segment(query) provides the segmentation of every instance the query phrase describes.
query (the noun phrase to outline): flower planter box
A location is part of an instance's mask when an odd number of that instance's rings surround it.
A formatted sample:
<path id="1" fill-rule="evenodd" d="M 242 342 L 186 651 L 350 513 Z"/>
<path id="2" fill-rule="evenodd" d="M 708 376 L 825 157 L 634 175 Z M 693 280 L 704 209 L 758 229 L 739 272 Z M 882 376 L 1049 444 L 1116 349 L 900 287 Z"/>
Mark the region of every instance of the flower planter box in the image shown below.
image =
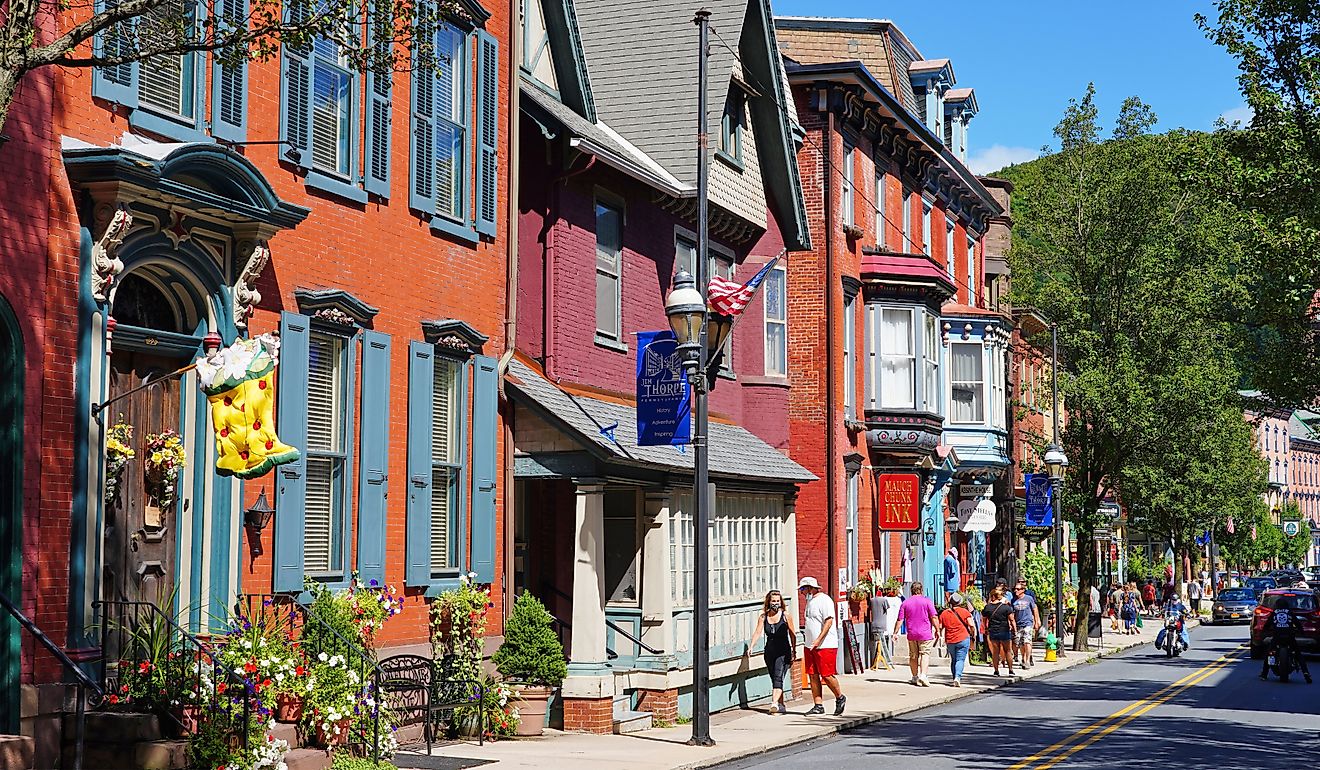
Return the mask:
<path id="1" fill-rule="evenodd" d="M 328 748 L 345 745 L 348 741 L 350 724 L 350 719 L 345 719 L 333 725 L 331 731 L 327 732 L 323 722 L 318 722 L 316 728 L 316 744 Z"/>
<path id="2" fill-rule="evenodd" d="M 554 692 L 553 688 L 525 685 L 515 685 L 514 687 L 518 700 L 518 710 L 519 718 L 515 735 L 522 737 L 538 736 L 542 734 L 548 703 Z"/>
<path id="3" fill-rule="evenodd" d="M 275 716 L 276 721 L 282 723 L 298 723 L 302 718 L 304 710 L 304 700 L 302 696 L 288 693 L 280 693 L 277 697 Z"/>

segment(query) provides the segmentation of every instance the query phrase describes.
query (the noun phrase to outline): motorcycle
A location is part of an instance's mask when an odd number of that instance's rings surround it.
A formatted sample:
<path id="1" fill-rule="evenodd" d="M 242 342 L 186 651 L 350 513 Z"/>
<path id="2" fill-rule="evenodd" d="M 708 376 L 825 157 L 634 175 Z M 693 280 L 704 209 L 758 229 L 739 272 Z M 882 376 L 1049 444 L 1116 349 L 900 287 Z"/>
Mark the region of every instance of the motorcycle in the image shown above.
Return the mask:
<path id="1" fill-rule="evenodd" d="M 1268 665 L 1281 682 L 1287 683 L 1294 668 L 1291 650 L 1287 645 L 1281 645 L 1271 651 L 1268 655 Z"/>
<path id="2" fill-rule="evenodd" d="M 1157 641 L 1157 648 L 1164 650 L 1167 657 L 1179 656 L 1185 648 L 1182 639 L 1183 620 L 1180 613 L 1171 612 L 1165 614 L 1164 626 Z"/>

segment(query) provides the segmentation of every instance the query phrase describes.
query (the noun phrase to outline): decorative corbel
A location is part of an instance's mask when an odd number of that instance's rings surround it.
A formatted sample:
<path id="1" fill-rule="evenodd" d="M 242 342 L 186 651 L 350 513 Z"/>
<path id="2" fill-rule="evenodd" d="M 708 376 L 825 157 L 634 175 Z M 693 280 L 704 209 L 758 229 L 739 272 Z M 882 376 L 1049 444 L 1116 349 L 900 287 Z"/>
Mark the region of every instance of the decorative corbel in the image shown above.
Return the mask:
<path id="1" fill-rule="evenodd" d="M 256 283 L 270 259 L 270 252 L 265 241 L 250 242 L 250 250 L 243 268 L 238 277 L 233 290 L 233 313 L 235 326 L 240 329 L 246 329 L 248 320 L 257 304 L 261 301 L 261 294 L 256 288 Z"/>
<path id="2" fill-rule="evenodd" d="M 101 237 L 92 247 L 91 259 L 92 263 L 92 294 L 96 302 L 103 303 L 108 302 L 110 289 L 116 276 L 124 269 L 124 264 L 117 256 L 117 252 L 132 224 L 133 218 L 125 206 L 120 206 L 113 213 Z"/>

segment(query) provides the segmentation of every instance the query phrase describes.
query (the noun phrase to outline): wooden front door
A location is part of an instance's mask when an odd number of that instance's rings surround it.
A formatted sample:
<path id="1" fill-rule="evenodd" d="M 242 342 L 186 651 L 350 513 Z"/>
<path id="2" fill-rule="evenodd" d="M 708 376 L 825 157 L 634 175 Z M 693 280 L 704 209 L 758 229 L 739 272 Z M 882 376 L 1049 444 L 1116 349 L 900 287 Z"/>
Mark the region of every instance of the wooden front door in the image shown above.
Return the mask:
<path id="1" fill-rule="evenodd" d="M 137 455 L 123 468 L 116 497 L 106 505 L 104 526 L 103 598 L 110 601 L 142 601 L 162 604 L 169 611 L 168 601 L 175 586 L 179 510 L 188 503 L 188 491 L 179 488 L 176 502 L 164 510 L 151 498 L 145 473 L 147 435 L 169 429 L 180 432 L 180 378 L 170 378 L 134 393 L 110 405 L 104 417 L 107 426 L 122 419 L 133 427 L 132 447 Z M 149 380 L 155 380 L 183 365 L 179 360 L 130 350 L 115 352 L 111 358 L 109 398 L 125 393 Z"/>

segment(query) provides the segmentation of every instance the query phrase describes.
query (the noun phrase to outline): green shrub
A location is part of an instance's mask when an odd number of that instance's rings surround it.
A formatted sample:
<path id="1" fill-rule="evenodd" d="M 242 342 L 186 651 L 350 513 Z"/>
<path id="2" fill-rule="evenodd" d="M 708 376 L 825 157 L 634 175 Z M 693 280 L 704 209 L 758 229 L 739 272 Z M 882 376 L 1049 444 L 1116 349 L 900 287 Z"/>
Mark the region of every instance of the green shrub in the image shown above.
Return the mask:
<path id="1" fill-rule="evenodd" d="M 506 680 L 549 687 L 558 687 L 567 675 L 566 665 L 562 646 L 552 627 L 552 618 L 540 601 L 525 591 L 515 602 L 511 615 L 505 627 L 504 641 L 492 657 L 497 669 Z"/>

